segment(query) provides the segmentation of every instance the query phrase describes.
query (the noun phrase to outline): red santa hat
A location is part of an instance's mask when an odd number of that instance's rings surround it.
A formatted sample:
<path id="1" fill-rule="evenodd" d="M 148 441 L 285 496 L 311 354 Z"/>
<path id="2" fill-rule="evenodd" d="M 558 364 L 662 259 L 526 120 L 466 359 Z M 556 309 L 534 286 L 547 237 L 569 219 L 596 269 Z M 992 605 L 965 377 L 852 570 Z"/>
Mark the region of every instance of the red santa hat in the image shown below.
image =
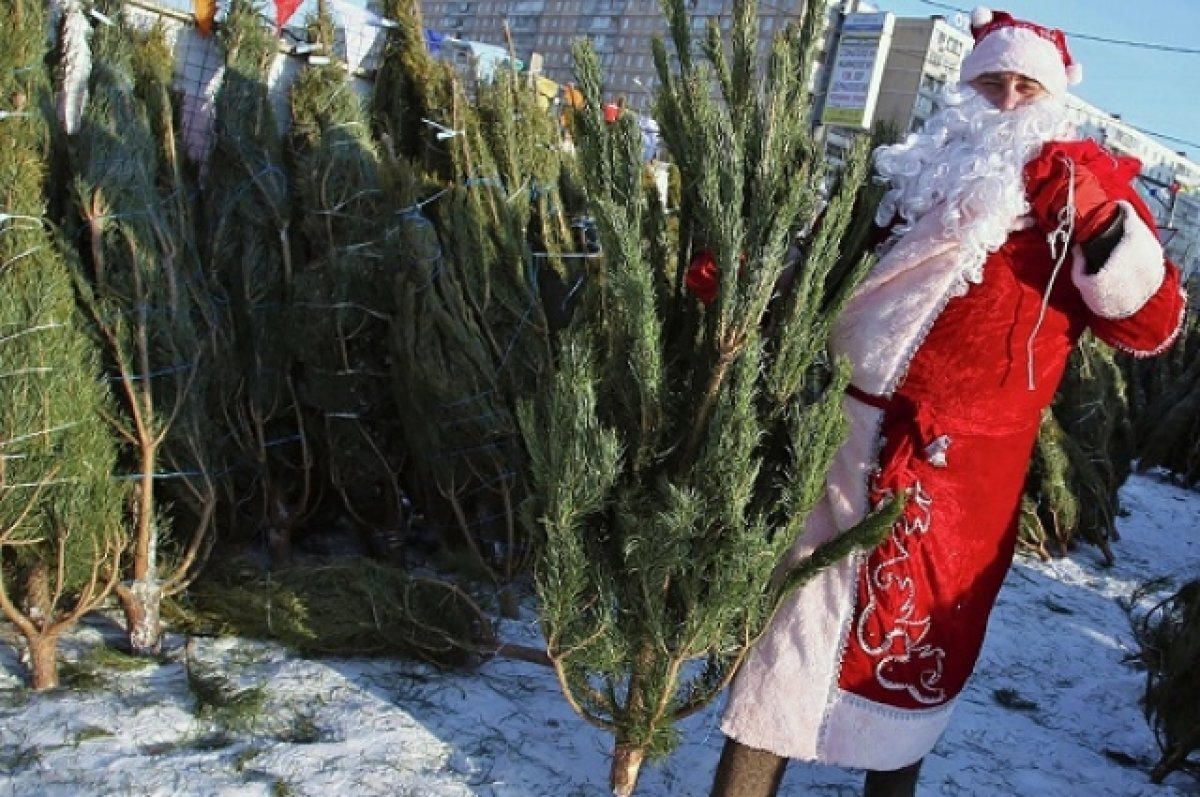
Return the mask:
<path id="1" fill-rule="evenodd" d="M 1070 55 L 1063 32 L 1014 18 L 1008 13 L 979 6 L 971 14 L 971 31 L 976 44 L 962 63 L 960 79 L 965 83 L 989 72 L 1015 72 L 1036 80 L 1051 94 L 1060 96 L 1066 93 L 1068 86 L 1078 84 L 1082 78 L 1082 68 Z"/>

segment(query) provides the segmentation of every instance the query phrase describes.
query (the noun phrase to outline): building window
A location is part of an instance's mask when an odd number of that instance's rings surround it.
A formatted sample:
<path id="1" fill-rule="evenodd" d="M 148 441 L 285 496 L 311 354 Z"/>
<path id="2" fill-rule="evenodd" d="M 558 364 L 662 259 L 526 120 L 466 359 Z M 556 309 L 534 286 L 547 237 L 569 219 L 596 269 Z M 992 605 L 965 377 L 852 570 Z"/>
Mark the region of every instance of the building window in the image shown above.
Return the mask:
<path id="1" fill-rule="evenodd" d="M 921 87 L 921 91 L 931 94 L 938 94 L 945 88 L 945 80 L 928 74 L 922 75 Z"/>

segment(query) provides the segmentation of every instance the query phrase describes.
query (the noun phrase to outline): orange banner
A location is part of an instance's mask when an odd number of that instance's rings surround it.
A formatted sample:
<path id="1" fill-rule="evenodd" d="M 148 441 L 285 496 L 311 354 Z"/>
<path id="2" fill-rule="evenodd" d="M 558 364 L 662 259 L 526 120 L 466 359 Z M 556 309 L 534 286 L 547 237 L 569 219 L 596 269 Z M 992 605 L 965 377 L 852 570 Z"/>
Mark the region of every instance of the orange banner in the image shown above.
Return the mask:
<path id="1" fill-rule="evenodd" d="M 193 0 L 194 17 L 198 28 L 202 35 L 207 36 L 211 34 L 216 12 L 216 0 Z"/>

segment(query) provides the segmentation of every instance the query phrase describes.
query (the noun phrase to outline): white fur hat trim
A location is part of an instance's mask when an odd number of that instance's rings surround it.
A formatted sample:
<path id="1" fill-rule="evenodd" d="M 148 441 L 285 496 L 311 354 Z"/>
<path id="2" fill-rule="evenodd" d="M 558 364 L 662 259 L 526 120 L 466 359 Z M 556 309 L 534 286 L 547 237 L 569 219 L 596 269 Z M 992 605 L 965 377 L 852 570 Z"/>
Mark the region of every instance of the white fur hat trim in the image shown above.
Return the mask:
<path id="1" fill-rule="evenodd" d="M 994 72 L 1014 72 L 1036 80 L 1050 93 L 1057 96 L 1065 95 L 1068 85 L 1072 84 L 1062 54 L 1054 43 L 1031 30 L 1024 28 L 1007 26 L 991 32 L 978 42 L 962 63 L 960 80 L 965 83 L 973 80 L 983 74 Z M 1081 77 L 1081 69 L 1076 73 Z"/>

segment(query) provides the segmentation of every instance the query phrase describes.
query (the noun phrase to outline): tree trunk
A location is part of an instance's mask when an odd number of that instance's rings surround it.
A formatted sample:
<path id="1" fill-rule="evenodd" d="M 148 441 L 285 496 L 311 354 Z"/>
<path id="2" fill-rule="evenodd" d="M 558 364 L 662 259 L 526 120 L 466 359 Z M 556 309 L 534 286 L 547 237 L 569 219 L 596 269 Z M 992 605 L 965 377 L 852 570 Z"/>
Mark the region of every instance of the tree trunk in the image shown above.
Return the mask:
<path id="1" fill-rule="evenodd" d="M 161 649 L 161 631 L 160 612 L 162 593 L 161 583 L 154 579 L 145 579 L 128 582 L 119 586 L 117 594 L 126 618 L 126 626 L 131 651 L 134 655 L 145 656 L 157 655 Z"/>
<path id="2" fill-rule="evenodd" d="M 59 685 L 58 669 L 57 665 L 58 635 L 51 633 L 39 633 L 26 637 L 29 655 L 29 663 L 32 689 L 36 691 L 43 691 L 55 688 Z"/>
<path id="3" fill-rule="evenodd" d="M 51 618 L 54 608 L 51 602 L 50 580 L 49 565 L 44 561 L 38 561 L 32 565 L 26 578 L 23 611 L 36 627 L 45 629 L 51 622 Z"/>
<path id="4" fill-rule="evenodd" d="M 645 759 L 645 749 L 625 743 L 618 742 L 615 746 L 610 774 L 610 784 L 612 788 L 612 793 L 617 797 L 631 797 L 636 787 L 641 767 Z"/>

